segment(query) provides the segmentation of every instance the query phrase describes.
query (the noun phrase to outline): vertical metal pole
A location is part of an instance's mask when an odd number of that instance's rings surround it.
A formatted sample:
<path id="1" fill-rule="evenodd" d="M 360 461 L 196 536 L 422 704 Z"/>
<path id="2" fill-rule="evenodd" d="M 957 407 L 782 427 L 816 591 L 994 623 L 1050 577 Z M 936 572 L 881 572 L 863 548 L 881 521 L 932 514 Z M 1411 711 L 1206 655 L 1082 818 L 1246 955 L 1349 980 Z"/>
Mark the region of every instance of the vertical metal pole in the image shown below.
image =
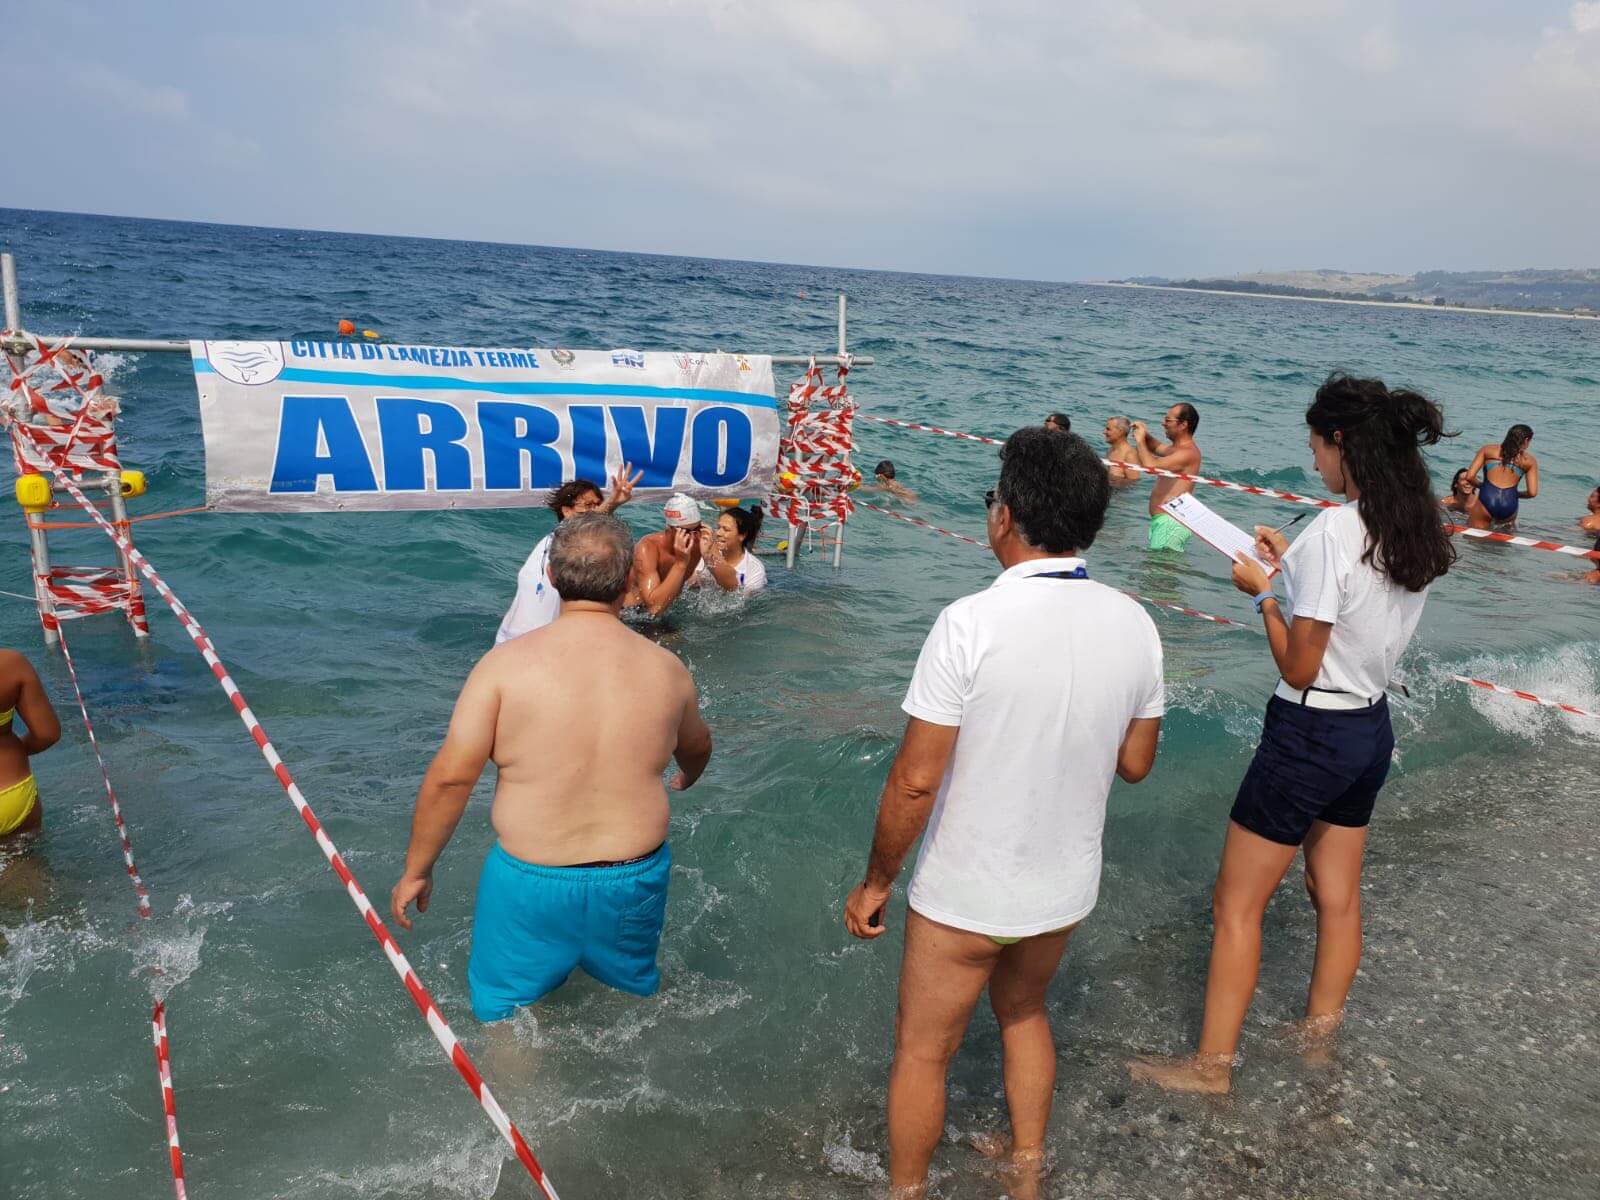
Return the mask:
<path id="1" fill-rule="evenodd" d="M 791 570 L 795 567 L 798 542 L 798 532 L 801 527 L 792 522 L 788 526 L 789 533 L 786 554 L 786 567 Z"/>
<path id="2" fill-rule="evenodd" d="M 838 355 L 842 360 L 846 354 L 846 293 L 840 292 L 838 299 Z"/>
<path id="3" fill-rule="evenodd" d="M 33 519 L 35 514 L 24 512 L 29 527 L 31 556 L 33 568 L 35 594 L 46 646 L 53 647 L 59 640 L 59 636 L 53 602 L 45 582 L 49 578 L 50 566 L 46 531 L 37 527 Z"/>
<path id="4" fill-rule="evenodd" d="M 126 616 L 137 638 L 149 638 L 149 629 L 137 570 L 126 553 L 118 545 L 117 550 L 128 587 L 128 602 Z M 131 542 L 131 527 L 129 523 L 119 474 L 107 473 L 106 485 L 113 517 L 113 526 Z"/>
<path id="5" fill-rule="evenodd" d="M 22 326 L 15 263 L 13 255 L 9 253 L 0 254 L 0 290 L 3 290 L 3 298 L 6 329 L 10 331 L 19 331 Z"/>
<path id="6" fill-rule="evenodd" d="M 832 566 L 837 570 L 841 567 L 842 551 L 846 524 L 841 520 L 837 527 Z"/>

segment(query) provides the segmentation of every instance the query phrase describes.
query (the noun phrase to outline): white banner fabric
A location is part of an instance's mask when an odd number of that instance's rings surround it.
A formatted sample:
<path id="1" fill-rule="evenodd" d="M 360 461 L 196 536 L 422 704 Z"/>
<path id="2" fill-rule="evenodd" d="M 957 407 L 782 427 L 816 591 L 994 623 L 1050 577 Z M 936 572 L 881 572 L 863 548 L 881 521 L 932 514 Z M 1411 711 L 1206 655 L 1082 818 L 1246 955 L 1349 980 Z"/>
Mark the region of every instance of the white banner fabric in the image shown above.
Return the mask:
<path id="1" fill-rule="evenodd" d="M 635 496 L 661 499 L 678 490 L 700 497 L 766 497 L 778 457 L 779 419 L 770 357 L 723 354 L 433 347 L 350 341 L 193 341 L 191 346 L 206 448 L 208 504 L 223 511 L 309 511 L 537 506 L 550 488 L 579 477 L 603 486 L 624 461 L 644 473 Z"/>

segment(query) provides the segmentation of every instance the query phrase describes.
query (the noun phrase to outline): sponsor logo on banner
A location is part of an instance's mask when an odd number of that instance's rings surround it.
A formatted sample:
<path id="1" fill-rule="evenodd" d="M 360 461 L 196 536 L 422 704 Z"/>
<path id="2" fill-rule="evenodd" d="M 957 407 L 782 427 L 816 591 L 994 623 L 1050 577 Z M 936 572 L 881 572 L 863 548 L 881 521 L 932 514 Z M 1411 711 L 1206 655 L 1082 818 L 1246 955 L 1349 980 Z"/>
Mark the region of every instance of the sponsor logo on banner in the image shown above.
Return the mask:
<path id="1" fill-rule="evenodd" d="M 281 344 L 273 342 L 241 342 L 209 341 L 205 343 L 207 357 L 217 374 L 230 382 L 248 385 L 258 385 L 274 381 L 284 369 L 285 361 Z"/>
<path id="2" fill-rule="evenodd" d="M 612 365 L 640 369 L 645 368 L 645 358 L 643 353 L 629 350 L 619 350 L 613 352 L 611 356 Z"/>
<path id="3" fill-rule="evenodd" d="M 687 375 L 691 374 L 703 367 L 706 360 L 703 354 L 679 354 L 674 356 L 674 360 L 680 371 Z"/>
<path id="4" fill-rule="evenodd" d="M 559 366 L 566 368 L 572 367 L 575 361 L 576 356 L 574 352 L 570 350 L 559 348 L 551 350 L 552 357 Z"/>
<path id="5" fill-rule="evenodd" d="M 739 372 L 750 372 L 752 368 L 747 358 L 741 354 L 736 357 Z"/>

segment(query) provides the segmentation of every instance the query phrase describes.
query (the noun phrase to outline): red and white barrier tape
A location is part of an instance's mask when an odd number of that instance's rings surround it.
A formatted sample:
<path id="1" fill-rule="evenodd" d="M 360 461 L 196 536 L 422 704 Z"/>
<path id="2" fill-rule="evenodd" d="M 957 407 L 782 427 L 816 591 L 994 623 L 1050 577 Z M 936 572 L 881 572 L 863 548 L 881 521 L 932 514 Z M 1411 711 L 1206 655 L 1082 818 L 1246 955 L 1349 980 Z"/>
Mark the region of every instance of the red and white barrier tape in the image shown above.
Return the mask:
<path id="1" fill-rule="evenodd" d="M 152 1028 L 166 1127 L 170 1164 L 174 1182 L 176 1200 L 186 1200 L 186 1188 L 176 1118 L 175 1099 L 172 1081 L 171 1064 L 164 1003 L 159 1001 L 154 1004 L 152 1015 Z"/>
<path id="2" fill-rule="evenodd" d="M 1585 550 L 1574 546 L 1495 531 L 1469 528 L 1460 528 L 1455 531 L 1463 536 L 1559 553 L 1600 562 L 1600 550 Z"/>
<path id="3" fill-rule="evenodd" d="M 58 482 L 117 545 L 160 595 L 196 646 L 333 870 L 341 882 L 440 1045 L 493 1124 L 549 1200 L 560 1198 L 515 1124 L 498 1103 L 431 997 L 309 806 L 294 779 L 217 654 L 207 634 L 140 551 L 105 520 L 63 470 L 51 468 Z"/>
<path id="4" fill-rule="evenodd" d="M 1450 674 L 1450 679 L 1484 690 L 1559 710 L 1574 715 L 1600 719 L 1600 714 L 1561 702 L 1548 699 L 1529 692 L 1457 674 Z"/>
<path id="5" fill-rule="evenodd" d="M 1108 459 L 1100 459 L 1105 465 L 1167 478 L 1173 478 L 1253 495 L 1257 495 L 1324 509 L 1339 507 L 1341 502 L 1304 496 L 1286 491 L 1144 466 L 1132 463 L 1116 463 Z M 861 419 L 887 425 L 938 434 L 947 437 L 1003 446 L 1003 440 L 857 412 Z"/>
<path id="6" fill-rule="evenodd" d="M 1115 464 L 1109 459 L 1101 459 L 1105 465 L 1171 478 L 1322 508 L 1340 507 L 1340 502 L 1303 496 L 1284 491 L 1125 463 Z M 1600 549 L 1584 549 L 1574 546 L 1495 531 L 1461 528 L 1456 531 L 1465 536 L 1600 561 Z M 939 434 L 948 437 L 1003 446 L 1003 440 L 857 412 L 856 416 L 861 419 L 887 425 Z"/>
<path id="7" fill-rule="evenodd" d="M 90 746 L 97 760 L 108 800 L 120 840 L 127 873 L 136 892 L 139 916 L 147 919 L 151 913 L 148 891 L 136 867 L 127 827 L 87 709 L 74 663 L 64 630 L 57 629 L 63 654 Z"/>
<path id="8" fill-rule="evenodd" d="M 1580 716 L 1600 718 L 1600 713 L 1596 713 L 1520 690 L 1461 675 L 1451 674 L 1447 678 L 1482 689 L 1509 696 Z M 1170 602 L 1156 600 L 1125 589 L 1127 595 L 1143 603 L 1214 623 L 1261 633 L 1254 625 L 1207 613 Z M 923 520 L 893 511 L 865 501 L 858 501 L 860 505 L 894 519 L 986 549 L 989 544 L 937 526 Z"/>
<path id="9" fill-rule="evenodd" d="M 921 519 L 891 510 L 866 501 L 857 501 L 859 505 L 894 519 L 985 549 L 990 548 L 988 543 L 932 524 Z M 1185 607 L 1174 603 L 1157 600 L 1123 589 L 1125 594 L 1140 602 L 1218 624 L 1258 632 L 1252 625 Z"/>

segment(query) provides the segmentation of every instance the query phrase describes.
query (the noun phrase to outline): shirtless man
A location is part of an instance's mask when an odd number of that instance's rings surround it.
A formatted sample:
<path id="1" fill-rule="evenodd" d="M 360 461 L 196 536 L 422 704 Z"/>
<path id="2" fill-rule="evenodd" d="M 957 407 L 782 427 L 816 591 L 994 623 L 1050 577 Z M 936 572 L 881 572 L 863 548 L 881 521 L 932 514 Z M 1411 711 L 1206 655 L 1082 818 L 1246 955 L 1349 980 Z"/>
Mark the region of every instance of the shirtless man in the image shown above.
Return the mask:
<path id="1" fill-rule="evenodd" d="M 1104 429 L 1104 435 L 1108 448 L 1107 457 L 1113 464 L 1124 463 L 1138 465 L 1139 459 L 1134 447 L 1129 443 L 1130 423 L 1128 417 L 1114 416 L 1107 419 Z M 1113 465 L 1108 468 L 1110 481 L 1115 486 L 1126 486 L 1135 482 L 1141 477 L 1141 472 Z"/>
<path id="2" fill-rule="evenodd" d="M 1193 405 L 1183 401 L 1170 407 L 1163 418 L 1163 430 L 1170 440 L 1166 443 L 1158 442 L 1148 431 L 1143 422 L 1133 421 L 1130 427 L 1130 440 L 1140 464 L 1147 467 L 1191 474 L 1199 474 L 1202 460 L 1200 450 L 1194 439 L 1200 417 Z M 1192 535 L 1190 530 L 1161 510 L 1161 505 L 1176 496 L 1193 492 L 1193 484 L 1188 481 L 1156 476 L 1149 502 L 1149 549 L 1183 551 Z"/>
<path id="3" fill-rule="evenodd" d="M 908 503 L 916 503 L 918 499 L 917 493 L 897 480 L 895 467 L 891 460 L 883 460 L 874 467 L 874 483 L 865 486 L 862 490 L 880 492 Z"/>
<path id="4" fill-rule="evenodd" d="M 1579 519 L 1579 526 L 1588 533 L 1600 535 L 1600 485 L 1590 493 L 1586 503 L 1588 515 Z M 1584 577 L 1585 581 L 1592 584 L 1600 584 L 1600 563 L 1590 560 L 1591 569 Z M 1597 536 L 1594 549 L 1600 552 L 1600 536 Z"/>
<path id="5" fill-rule="evenodd" d="M 632 570 L 625 607 L 646 609 L 651 616 L 660 616 L 675 602 L 700 563 L 700 537 L 703 521 L 698 502 L 685 494 L 677 493 L 662 507 L 666 528 L 641 538 L 634 549 Z"/>
<path id="6" fill-rule="evenodd" d="M 576 966 L 610 987 L 646 996 L 659 989 L 658 952 L 670 873 L 667 787 L 679 792 L 696 782 L 710 759 L 712 743 L 689 672 L 678 659 L 619 621 L 632 558 L 632 540 L 616 517 L 595 514 L 568 518 L 553 533 L 548 570 L 563 602 L 555 622 L 491 649 L 472 672 L 461 691 L 445 738 L 419 789 L 403 875 L 392 891 L 391 912 L 400 927 L 410 930 L 409 904 L 426 913 L 433 892 L 433 868 L 453 834 L 488 760 L 499 770 L 490 818 L 497 836 L 480 877 L 468 974 L 473 1013 L 482 1021 L 500 1020 L 558 988 Z M 670 759 L 681 768 L 666 788 L 661 779 Z"/>

